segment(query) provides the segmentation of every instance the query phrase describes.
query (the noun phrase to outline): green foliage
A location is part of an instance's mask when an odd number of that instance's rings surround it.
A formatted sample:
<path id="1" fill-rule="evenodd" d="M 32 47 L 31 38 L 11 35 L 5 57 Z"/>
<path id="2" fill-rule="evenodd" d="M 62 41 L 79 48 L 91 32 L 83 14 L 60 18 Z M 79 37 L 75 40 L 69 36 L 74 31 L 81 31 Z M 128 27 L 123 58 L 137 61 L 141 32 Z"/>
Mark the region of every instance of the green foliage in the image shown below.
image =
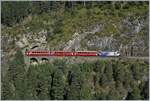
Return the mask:
<path id="1" fill-rule="evenodd" d="M 57 60 L 49 64 L 42 64 L 35 66 L 30 65 L 28 70 L 26 72 L 24 68 L 28 68 L 24 63 L 23 55 L 21 51 L 17 51 L 13 59 L 9 63 L 9 67 L 7 72 L 4 78 L 2 78 L 2 99 L 7 100 L 63 100 L 90 100 L 94 99 L 99 100 L 108 100 L 106 99 L 114 100 L 123 99 L 127 92 L 129 92 L 126 99 L 148 99 L 149 94 L 148 93 L 148 64 L 144 62 L 136 61 L 131 62 L 125 61 L 101 60 L 89 63 L 88 62 L 72 64 L 69 63 L 65 60 Z M 102 23 L 104 28 L 101 28 L 100 32 L 96 33 L 97 36 L 112 36 L 118 37 L 121 32 L 116 26 L 119 26 L 120 22 L 127 16 L 131 16 L 133 20 L 138 19 L 138 17 L 148 12 L 148 2 L 127 2 L 123 1 L 119 2 L 105 1 L 90 1 L 92 2 L 78 1 L 75 2 L 71 1 L 64 1 L 60 2 L 54 1 L 49 1 L 27 2 L 29 1 L 18 2 L 2 1 L 2 23 L 3 25 L 2 30 L 3 34 L 7 34 L 11 36 L 15 36 L 19 34 L 29 33 L 30 32 L 35 34 L 43 30 L 47 30 L 47 40 L 50 47 L 56 47 L 59 43 L 68 41 L 72 36 L 76 32 L 81 33 L 89 30 L 89 27 Z M 127 36 L 125 37 L 120 37 L 121 43 L 126 44 L 130 42 L 131 37 Z M 85 42 L 81 43 L 83 47 L 86 45 L 86 41 L 91 39 L 92 34 L 85 37 Z M 146 33 L 144 28 L 138 35 L 142 36 Z M 131 29 L 127 28 L 123 28 L 125 32 Z"/>
<path id="2" fill-rule="evenodd" d="M 101 60 L 103 61 L 96 61 L 95 64 L 94 70 L 95 72 L 99 72 L 99 74 L 103 74 L 104 73 L 105 65 L 105 61 Z"/>
<path id="3" fill-rule="evenodd" d="M 5 100 L 8 99 L 6 100 L 13 99 L 13 94 L 14 92 L 12 83 L 11 85 L 12 82 L 10 81 L 12 80 L 7 77 L 5 77 L 3 81 L 2 79 L 3 84 L 2 82 L 2 87 L 1 92 L 2 96 L 1 94 L 2 98 L 1 99 Z"/>
<path id="4" fill-rule="evenodd" d="M 149 99 L 149 90 L 148 92 L 149 86 L 149 81 L 146 81 L 143 88 L 142 93 L 143 100 L 144 99 Z"/>
<path id="5" fill-rule="evenodd" d="M 128 94 L 127 99 L 128 100 L 132 100 L 130 99 L 135 100 L 143 98 L 142 97 L 140 93 L 141 93 L 139 88 L 135 86 L 136 87 L 134 87 L 132 92 Z"/>
<path id="6" fill-rule="evenodd" d="M 148 82 L 143 80 L 142 78 L 148 77 L 148 66 L 145 62 L 139 61 L 141 62 L 135 61 L 125 63 L 125 61 L 111 60 L 104 60 L 87 63 L 87 62 L 76 64 L 67 64 L 65 60 L 57 60 L 49 64 L 43 64 L 35 66 L 31 65 L 26 73 L 23 68 L 24 62 L 21 58 L 21 53 L 19 50 L 15 56 L 16 61 L 12 61 L 9 68 L 10 68 L 7 74 L 3 79 L 2 92 L 2 99 L 14 99 L 43 100 L 51 99 L 54 100 L 64 99 L 71 100 L 77 99 L 86 100 L 94 99 L 103 100 L 112 99 L 116 100 L 123 99 L 127 91 L 129 92 L 126 99 L 148 99 Z M 14 64 L 16 65 L 14 68 Z M 20 58 L 19 60 L 16 59 Z"/>
<path id="7" fill-rule="evenodd" d="M 115 99 L 113 100 L 118 100 L 119 98 L 119 92 L 114 88 L 112 88 L 109 92 L 109 93 L 107 97 L 108 100 Z"/>
<path id="8" fill-rule="evenodd" d="M 12 29 L 8 29 L 6 28 L 2 29 L 4 33 L 16 35 L 28 32 L 32 32 L 37 33 L 42 30 L 47 30 L 48 34 L 47 39 L 49 43 L 49 45 L 54 47 L 60 43 L 61 42 L 63 42 L 68 41 L 75 32 L 83 32 L 90 28 L 89 27 L 98 23 L 104 23 L 104 27 L 101 32 L 96 33 L 96 35 L 101 36 L 108 36 L 112 35 L 117 37 L 117 36 L 121 35 L 118 33 L 123 33 L 115 26 L 118 26 L 122 19 L 128 15 L 129 16 L 133 16 L 137 17 L 142 15 L 148 12 L 148 3 L 146 2 L 114 2 L 101 1 L 101 2 L 96 1 L 90 2 L 76 2 L 68 1 L 64 2 L 51 1 L 23 2 L 14 2 L 6 1 L 8 2 L 3 1 L 2 4 L 2 24 L 6 25 L 11 26 L 13 25 Z M 23 24 L 19 24 L 20 20 L 26 22 Z M 24 18 L 29 15 L 32 19 Z M 122 41 L 123 40 L 128 40 L 128 37 L 127 39 L 123 37 Z"/>
<path id="9" fill-rule="evenodd" d="M 133 73 L 133 77 L 137 80 L 142 79 L 140 78 L 141 76 L 141 69 L 142 69 L 140 65 L 139 64 L 135 64 L 135 63 L 131 65 L 131 69 Z"/>
<path id="10" fill-rule="evenodd" d="M 83 63 L 83 65 L 82 63 L 80 67 L 82 72 L 84 72 L 88 73 L 92 71 L 94 65 L 91 63 Z"/>
<path id="11" fill-rule="evenodd" d="M 15 53 L 14 59 L 10 62 L 8 70 L 8 76 L 5 82 L 5 79 L 4 82 L 4 88 L 7 89 L 6 87 L 9 85 L 10 89 L 14 89 L 12 90 L 16 92 L 12 94 L 14 95 L 11 95 L 10 94 L 10 98 L 15 99 L 25 99 L 24 94 L 25 91 L 26 93 L 26 86 L 24 82 L 25 80 L 24 81 L 25 73 L 25 67 L 23 55 L 21 51 L 19 50 L 17 50 L 16 55 Z M 6 91 L 6 96 L 3 98 L 8 97 L 7 94 L 7 93 Z M 10 80 L 10 82 L 6 81 L 9 80 Z M 10 93 L 11 94 L 11 90 Z M 9 84 L 6 84 L 7 83 Z M 8 91 L 9 93 L 9 90 Z"/>
<path id="12" fill-rule="evenodd" d="M 71 82 L 71 86 L 70 84 L 67 98 L 73 100 L 81 99 L 80 91 L 82 83 L 82 75 L 79 67 L 77 66 L 79 65 L 73 65 L 72 67 Z"/>
<path id="13" fill-rule="evenodd" d="M 26 86 L 24 82 L 25 72 L 25 67 L 23 55 L 21 51 L 17 51 L 16 55 L 15 56 L 13 61 L 12 62 L 11 64 L 10 62 L 10 68 L 9 69 L 11 70 L 9 70 L 12 77 L 13 83 L 15 87 L 15 93 L 16 91 L 15 96 L 15 98 L 18 99 L 22 99 L 20 98 L 25 99 L 24 94 L 25 90 L 26 91 L 25 87 L 26 89 Z"/>
<path id="14" fill-rule="evenodd" d="M 65 69 L 66 61 L 67 60 L 55 60 L 53 63 L 55 66 L 63 71 Z"/>
<path id="15" fill-rule="evenodd" d="M 88 83 L 87 84 L 88 80 L 85 80 L 81 88 L 80 94 L 81 98 L 81 99 L 88 100 L 92 100 L 93 96 L 92 93 L 92 89 L 89 87 L 91 87 Z"/>
<path id="16" fill-rule="evenodd" d="M 27 2 L 13 2 L 5 1 L 7 2 L 3 1 L 2 4 L 2 23 L 7 24 L 5 25 L 11 26 L 16 23 L 17 23 L 21 20 L 30 13 L 28 13 L 29 8 L 29 4 L 31 3 Z"/>
<path id="17" fill-rule="evenodd" d="M 43 64 L 39 66 L 38 69 L 39 75 L 37 77 L 38 81 L 37 82 L 39 88 L 38 89 L 38 99 L 47 100 L 45 99 L 50 99 L 51 98 L 50 95 L 50 91 L 52 80 L 51 73 L 52 75 L 53 70 L 52 66 L 48 64 Z"/>
<path id="18" fill-rule="evenodd" d="M 113 79 L 113 71 L 111 62 L 107 61 L 110 63 L 105 63 L 106 65 L 104 72 L 106 74 L 108 81 L 112 81 Z"/>
<path id="19" fill-rule="evenodd" d="M 121 68 L 125 66 L 119 62 L 114 61 L 113 66 L 112 64 L 113 68 L 113 75 L 115 80 L 118 81 L 123 82 L 125 80 L 122 78 L 125 78 L 125 68 Z"/>
<path id="20" fill-rule="evenodd" d="M 32 16 L 29 20 L 29 18 L 27 18 L 24 26 L 25 26 L 27 32 L 38 32 L 42 30 L 48 30 L 49 32 L 50 28 L 48 27 L 52 25 L 51 20 L 52 22 L 52 18 L 49 14 L 43 13 L 43 14 L 38 16 L 36 15 Z"/>
<path id="21" fill-rule="evenodd" d="M 64 95 L 64 90 L 65 84 L 64 80 L 63 73 L 60 69 L 55 69 L 53 77 L 52 87 L 51 92 L 51 96 L 54 101 L 54 99 L 57 100 L 55 99 L 59 100 L 63 100 L 64 98 L 63 99 Z"/>
<path id="22" fill-rule="evenodd" d="M 28 94 L 27 93 L 27 98 L 31 100 L 36 99 L 38 99 L 36 93 L 36 91 L 38 80 L 37 81 L 38 69 L 37 71 L 38 67 L 36 66 L 30 66 L 28 71 L 27 74 L 26 79 L 27 77 L 27 86 L 28 86 L 27 90 Z"/>
<path id="23" fill-rule="evenodd" d="M 27 87 L 28 92 L 27 97 L 32 100 L 33 99 L 40 99 L 42 100 L 47 99 L 51 99 L 50 93 L 52 80 L 53 66 L 48 64 L 41 64 L 43 65 L 35 66 L 30 66 L 30 67 L 27 74 L 27 81 L 26 81 L 28 85 L 28 89 Z"/>

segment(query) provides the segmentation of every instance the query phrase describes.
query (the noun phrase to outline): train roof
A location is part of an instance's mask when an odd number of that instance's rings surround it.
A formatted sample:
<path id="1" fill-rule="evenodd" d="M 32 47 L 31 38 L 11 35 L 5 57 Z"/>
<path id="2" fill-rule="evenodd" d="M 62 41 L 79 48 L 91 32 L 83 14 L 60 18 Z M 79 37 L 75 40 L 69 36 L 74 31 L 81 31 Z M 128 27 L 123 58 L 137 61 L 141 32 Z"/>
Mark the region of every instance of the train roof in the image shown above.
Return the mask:
<path id="1" fill-rule="evenodd" d="M 98 52 L 96 51 L 50 51 L 38 50 L 30 50 L 27 52 Z"/>

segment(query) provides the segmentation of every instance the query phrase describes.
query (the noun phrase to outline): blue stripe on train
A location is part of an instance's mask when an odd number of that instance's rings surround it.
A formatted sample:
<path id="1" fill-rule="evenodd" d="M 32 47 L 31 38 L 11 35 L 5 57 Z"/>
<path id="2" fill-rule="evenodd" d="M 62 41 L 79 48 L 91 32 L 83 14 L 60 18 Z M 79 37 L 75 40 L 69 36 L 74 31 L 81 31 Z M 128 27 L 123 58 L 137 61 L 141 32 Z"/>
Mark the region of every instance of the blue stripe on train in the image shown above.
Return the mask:
<path id="1" fill-rule="evenodd" d="M 99 53 L 101 57 L 107 57 L 109 54 L 109 52 L 101 52 Z"/>

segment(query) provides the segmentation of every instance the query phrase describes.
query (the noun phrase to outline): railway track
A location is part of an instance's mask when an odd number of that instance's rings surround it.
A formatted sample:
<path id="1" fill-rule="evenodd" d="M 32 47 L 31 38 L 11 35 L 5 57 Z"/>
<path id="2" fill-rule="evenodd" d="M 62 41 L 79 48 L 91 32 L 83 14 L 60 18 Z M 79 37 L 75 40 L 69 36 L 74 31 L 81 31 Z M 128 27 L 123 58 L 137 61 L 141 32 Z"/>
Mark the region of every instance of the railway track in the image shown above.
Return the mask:
<path id="1" fill-rule="evenodd" d="M 149 57 L 133 57 L 129 56 L 119 57 L 96 57 L 92 56 L 94 57 L 82 56 L 76 56 L 72 57 L 60 56 L 62 57 L 54 56 L 49 56 L 45 57 L 40 57 L 39 59 L 35 57 L 32 57 L 37 60 L 36 62 L 40 63 L 38 62 L 42 60 L 42 58 L 48 59 L 45 61 L 49 62 L 47 61 L 52 62 L 55 60 L 59 60 L 57 59 L 63 60 L 67 60 L 67 63 L 78 63 L 91 62 L 105 60 L 107 61 L 108 59 L 108 63 L 110 60 L 125 61 L 128 61 L 126 62 L 131 61 L 144 61 L 148 63 L 149 65 Z M 30 60 L 31 61 L 33 62 L 34 61 Z M 30 64 L 31 62 L 28 63 Z"/>
<path id="2" fill-rule="evenodd" d="M 86 61 L 91 62 L 89 61 L 93 62 L 91 61 L 104 60 L 120 60 L 133 61 L 140 60 L 149 62 L 149 57 L 133 57 L 129 56 L 125 56 L 123 57 L 78 57 L 74 59 L 77 63 L 81 62 L 82 61 Z"/>
<path id="3" fill-rule="evenodd" d="M 83 60 L 88 61 L 102 60 L 147 60 L 148 62 L 149 58 L 150 57 L 129 57 L 131 56 L 127 57 L 128 56 L 124 57 L 55 57 L 55 59 L 61 59 L 68 58 L 66 59 L 72 58 L 70 59 L 74 58 L 76 60 L 81 61 L 85 61 Z M 47 57 L 50 58 L 52 57 Z"/>
<path id="4" fill-rule="evenodd" d="M 126 56 L 122 57 L 118 57 L 121 58 L 134 59 L 145 60 L 149 60 L 149 57 L 141 57 L 129 56 Z"/>

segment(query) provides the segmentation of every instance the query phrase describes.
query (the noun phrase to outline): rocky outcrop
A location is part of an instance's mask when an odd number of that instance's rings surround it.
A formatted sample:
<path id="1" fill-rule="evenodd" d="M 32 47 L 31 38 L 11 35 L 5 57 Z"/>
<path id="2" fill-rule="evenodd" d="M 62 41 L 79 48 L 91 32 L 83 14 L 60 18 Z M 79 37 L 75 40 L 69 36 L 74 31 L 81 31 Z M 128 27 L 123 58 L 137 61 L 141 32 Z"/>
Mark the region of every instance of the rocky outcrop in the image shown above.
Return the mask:
<path id="1" fill-rule="evenodd" d="M 58 45 L 53 45 L 56 47 L 50 47 L 48 42 L 47 41 L 48 33 L 50 33 L 46 30 L 42 30 L 39 32 L 27 32 L 23 34 L 19 34 L 16 36 L 11 36 L 10 37 L 8 33 L 3 33 L 2 38 L 2 48 L 4 51 L 2 55 L 5 56 L 5 54 L 9 55 L 7 54 L 13 55 L 15 52 L 15 48 L 18 47 L 22 50 L 23 54 L 26 50 L 54 50 L 73 51 L 84 51 L 88 50 L 95 51 L 115 51 L 117 50 L 121 52 L 121 55 L 126 56 L 148 56 L 149 52 L 148 51 L 149 44 L 148 27 L 148 15 L 144 15 L 144 16 L 135 17 L 131 16 L 128 16 L 124 18 L 120 21 L 118 25 L 114 24 L 113 25 L 118 29 L 117 36 L 115 36 L 115 33 L 110 33 L 109 32 L 107 36 L 98 36 L 97 33 L 102 33 L 107 25 L 103 22 L 100 21 L 96 23 L 91 25 L 86 29 L 74 33 L 69 41 L 65 42 L 60 41 Z M 53 31 L 51 31 L 51 34 L 54 35 Z M 49 29 L 53 30 L 53 27 Z"/>
<path id="2" fill-rule="evenodd" d="M 90 40 L 87 41 L 87 46 L 94 49 L 104 50 L 108 50 L 108 49 L 113 51 L 114 50 L 119 50 L 117 48 L 117 44 L 118 44 L 116 39 L 115 39 L 112 37 L 105 37 L 101 38 L 97 36 L 94 36 L 94 38 Z"/>
<path id="3" fill-rule="evenodd" d="M 74 36 L 73 34 L 72 39 L 67 42 L 66 43 L 66 44 L 63 49 L 65 51 L 72 51 L 72 50 L 76 51 L 87 50 L 81 46 L 81 41 L 83 40 L 90 34 L 94 35 L 94 34 L 98 32 L 102 29 L 102 25 L 101 24 L 97 24 L 94 26 L 90 26 L 90 27 L 87 31 L 78 33 L 79 32 L 74 33 Z"/>

